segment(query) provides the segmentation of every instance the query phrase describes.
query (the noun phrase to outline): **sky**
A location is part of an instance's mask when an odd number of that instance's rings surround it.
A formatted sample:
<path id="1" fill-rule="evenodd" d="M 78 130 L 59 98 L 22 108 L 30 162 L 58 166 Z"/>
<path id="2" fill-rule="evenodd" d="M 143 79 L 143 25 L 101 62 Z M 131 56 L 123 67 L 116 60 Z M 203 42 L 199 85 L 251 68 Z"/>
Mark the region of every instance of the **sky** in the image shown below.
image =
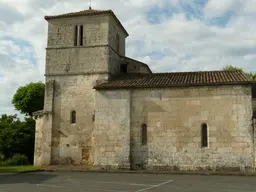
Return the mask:
<path id="1" fill-rule="evenodd" d="M 199 71 L 202 70 L 220 70 L 227 65 L 231 65 L 242 68 L 246 71 L 256 72 L 256 11 L 255 0 L 92 0 L 91 4 L 93 9 L 112 9 L 123 25 L 129 33 L 126 43 L 126 56 L 139 60 L 148 64 L 153 72 Z M 13 96 L 18 88 L 32 82 L 44 81 L 45 59 L 45 51 L 47 39 L 47 23 L 44 19 L 44 15 L 53 15 L 63 13 L 73 12 L 88 9 L 90 0 L 0 0 L 0 110 L 0 114 L 19 114 L 14 108 L 11 102 Z"/>

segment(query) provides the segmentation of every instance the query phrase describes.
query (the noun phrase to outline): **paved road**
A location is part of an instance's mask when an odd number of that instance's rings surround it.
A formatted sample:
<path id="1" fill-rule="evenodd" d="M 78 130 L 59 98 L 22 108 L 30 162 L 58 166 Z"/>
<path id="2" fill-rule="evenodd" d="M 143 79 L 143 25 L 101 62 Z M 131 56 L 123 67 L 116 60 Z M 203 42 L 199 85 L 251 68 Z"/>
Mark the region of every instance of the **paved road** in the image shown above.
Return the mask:
<path id="1" fill-rule="evenodd" d="M 96 173 L 74 172 L 39 172 L 37 173 L 27 173 L 11 175 L 0 175 L 0 192 L 19 192 L 23 191 L 30 192 L 70 192 L 68 191 L 77 192 L 96 192 L 94 191 L 103 192 L 206 192 L 256 192 L 256 177 L 236 176 L 210 176 L 188 175 L 141 174 L 136 174 L 132 173 L 128 174 L 124 173 Z"/>

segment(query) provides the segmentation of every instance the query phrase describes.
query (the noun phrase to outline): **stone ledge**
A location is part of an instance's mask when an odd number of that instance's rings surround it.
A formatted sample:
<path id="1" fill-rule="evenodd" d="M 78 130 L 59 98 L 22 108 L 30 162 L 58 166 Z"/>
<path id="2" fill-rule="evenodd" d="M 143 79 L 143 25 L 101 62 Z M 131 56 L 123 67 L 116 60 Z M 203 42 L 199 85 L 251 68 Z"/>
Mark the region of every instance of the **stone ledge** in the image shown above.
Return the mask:
<path id="1" fill-rule="evenodd" d="M 36 117 L 40 117 L 46 114 L 53 114 L 53 112 L 51 111 L 47 111 L 41 110 L 39 111 L 35 111 L 37 112 L 32 113 L 33 117 L 38 118 Z"/>

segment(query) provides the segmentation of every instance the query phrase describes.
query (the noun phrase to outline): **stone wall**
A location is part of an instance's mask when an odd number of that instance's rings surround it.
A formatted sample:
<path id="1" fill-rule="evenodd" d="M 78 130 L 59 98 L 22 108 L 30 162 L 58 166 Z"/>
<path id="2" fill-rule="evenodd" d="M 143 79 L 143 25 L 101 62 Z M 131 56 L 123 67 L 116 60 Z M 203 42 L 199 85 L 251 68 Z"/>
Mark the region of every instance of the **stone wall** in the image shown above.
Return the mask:
<path id="1" fill-rule="evenodd" d="M 48 39 L 47 48 L 63 48 L 74 47 L 74 38 L 75 26 L 77 25 L 78 26 L 83 25 L 83 46 L 93 46 L 106 45 L 110 42 L 108 42 L 109 20 L 109 16 L 105 16 L 101 15 L 102 16 L 91 16 L 67 18 L 57 19 L 50 20 L 48 23 Z"/>
<path id="2" fill-rule="evenodd" d="M 117 46 L 116 34 L 120 34 L 120 47 L 119 54 L 125 56 L 125 41 L 126 35 L 113 17 L 109 15 L 100 15 L 98 16 L 88 16 L 72 18 L 54 19 L 49 21 L 48 28 L 48 40 L 46 56 L 46 66 L 45 70 L 47 75 L 79 74 L 92 73 L 110 73 L 115 74 L 120 71 L 119 60 L 120 60 L 116 50 Z M 75 25 L 83 25 L 83 45 L 74 46 Z"/>
<path id="3" fill-rule="evenodd" d="M 48 136 L 51 140 L 49 156 L 50 158 L 49 163 L 54 164 L 75 164 L 92 165 L 94 161 L 93 155 L 92 132 L 94 126 L 95 92 L 93 88 L 98 82 L 108 78 L 110 73 L 109 68 L 109 49 L 110 49 L 108 36 L 109 34 L 109 16 L 88 16 L 84 17 L 68 18 L 50 20 L 48 27 L 48 45 L 46 53 L 46 82 L 55 80 L 52 109 L 53 113 L 51 131 L 52 135 Z M 83 25 L 83 46 L 78 46 L 74 47 L 74 37 L 75 25 Z M 71 124 L 71 112 L 76 110 L 76 124 Z M 45 124 L 44 119 L 40 120 Z M 45 102 L 45 107 L 48 105 Z M 48 97 L 44 99 L 47 101 Z M 38 140 L 39 143 L 43 141 Z"/>
<path id="4" fill-rule="evenodd" d="M 126 38 L 127 36 L 119 25 L 117 25 L 117 23 L 115 19 L 111 17 L 109 17 L 109 37 L 108 35 L 109 41 L 108 39 L 109 44 L 114 50 L 116 52 L 120 55 L 125 56 L 125 52 L 126 46 L 125 48 Z M 117 50 L 117 36 L 115 35 L 119 34 L 119 50 Z"/>
<path id="5" fill-rule="evenodd" d="M 57 49 L 48 49 L 46 55 L 46 74 L 49 75 L 77 74 L 96 73 L 108 73 L 108 59 L 109 47 L 84 47 L 82 48 Z"/>
<path id="6" fill-rule="evenodd" d="M 86 75 L 64 76 L 47 77 L 55 80 L 54 109 L 53 129 L 52 134 L 52 155 L 51 164 L 75 164 L 92 165 L 94 162 L 92 136 L 92 132 L 94 128 L 95 102 L 95 91 L 93 88 L 97 83 L 98 80 L 103 79 L 108 75 Z M 76 124 L 71 124 L 71 112 L 76 110 Z"/>
<path id="7" fill-rule="evenodd" d="M 127 67 L 127 72 L 130 73 L 136 73 L 145 74 L 152 73 L 150 69 L 147 65 L 147 64 L 141 62 L 127 57 L 121 57 L 121 64 L 128 64 Z"/>
<path id="8" fill-rule="evenodd" d="M 116 52 L 116 33 L 120 34 L 120 46 L 119 53 L 125 56 L 125 33 L 111 15 L 96 15 L 92 16 L 85 16 L 69 18 L 53 19 L 48 21 L 48 40 L 47 44 L 45 73 L 47 83 L 44 110 L 41 115 L 37 115 L 36 132 L 35 165 L 62 164 L 73 164 L 94 165 L 94 153 L 92 130 L 94 129 L 95 107 L 95 91 L 93 88 L 96 84 L 108 79 L 111 74 L 119 73 L 120 69 L 119 56 Z M 83 25 L 83 45 L 78 44 L 76 47 L 74 43 L 75 37 L 75 26 Z M 76 110 L 76 123 L 71 125 L 71 112 Z M 52 85 L 47 82 L 54 82 Z"/>
<path id="9" fill-rule="evenodd" d="M 118 168 L 129 168 L 130 142 L 130 90 L 120 90 L 118 91 L 97 91 L 96 96 L 96 101 L 95 124 L 94 130 L 95 156 L 95 166 L 107 168 L 107 167 Z"/>
<path id="10" fill-rule="evenodd" d="M 133 167 L 146 166 L 149 168 L 164 167 L 178 167 L 181 169 L 192 169 L 209 167 L 213 168 L 220 167 L 241 167 L 252 166 L 253 158 L 252 130 L 251 121 L 252 114 L 250 88 L 239 86 L 222 86 L 218 87 L 177 88 L 163 89 L 155 89 L 133 90 L 131 94 L 132 99 L 131 103 L 131 143 L 132 151 L 131 160 L 133 163 Z M 204 148 L 201 147 L 201 127 L 202 123 L 206 123 L 208 127 L 208 147 Z M 141 123 L 147 124 L 148 136 L 148 143 L 146 147 L 141 147 Z"/>
<path id="11" fill-rule="evenodd" d="M 120 74 L 120 57 L 113 49 L 109 49 L 109 53 L 108 51 L 109 55 L 108 54 L 109 58 L 109 70 L 108 68 L 109 72 L 113 75 L 117 75 Z"/>
<path id="12" fill-rule="evenodd" d="M 52 129 L 52 114 L 48 113 L 41 116 L 38 116 L 36 120 L 35 140 L 34 157 L 34 165 L 36 166 L 40 166 L 49 165 L 51 161 L 51 151 Z"/>
<path id="13" fill-rule="evenodd" d="M 34 165 L 37 166 L 42 164 L 42 146 L 43 140 L 42 142 L 43 132 L 42 132 L 44 125 L 44 120 L 41 115 L 40 119 L 37 115 L 36 123 L 35 132 L 35 138 L 34 155 Z"/>
<path id="14" fill-rule="evenodd" d="M 45 165 L 49 165 L 51 161 L 51 146 L 52 138 L 53 120 L 52 111 L 53 113 L 54 97 L 54 92 L 55 82 L 50 80 L 46 81 L 45 90 L 44 110 L 39 112 L 35 114 L 36 121 L 35 138 L 35 144 L 34 161 L 34 165 L 39 166 Z"/>

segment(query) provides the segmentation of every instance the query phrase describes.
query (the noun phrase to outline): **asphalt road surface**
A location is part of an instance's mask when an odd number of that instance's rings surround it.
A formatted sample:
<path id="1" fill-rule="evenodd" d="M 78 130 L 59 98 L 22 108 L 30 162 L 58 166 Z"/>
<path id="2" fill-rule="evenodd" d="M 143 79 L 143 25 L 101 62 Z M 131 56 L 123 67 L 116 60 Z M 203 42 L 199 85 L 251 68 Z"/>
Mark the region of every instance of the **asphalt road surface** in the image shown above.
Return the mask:
<path id="1" fill-rule="evenodd" d="M 29 192 L 75 192 L 146 192 L 211 192 L 256 192 L 256 177 L 238 176 L 217 176 L 183 175 L 157 174 L 146 174 L 124 173 L 106 173 L 72 172 L 39 172 L 35 173 L 11 174 L 0 174 L 0 192 L 20 192 L 24 191 Z"/>

